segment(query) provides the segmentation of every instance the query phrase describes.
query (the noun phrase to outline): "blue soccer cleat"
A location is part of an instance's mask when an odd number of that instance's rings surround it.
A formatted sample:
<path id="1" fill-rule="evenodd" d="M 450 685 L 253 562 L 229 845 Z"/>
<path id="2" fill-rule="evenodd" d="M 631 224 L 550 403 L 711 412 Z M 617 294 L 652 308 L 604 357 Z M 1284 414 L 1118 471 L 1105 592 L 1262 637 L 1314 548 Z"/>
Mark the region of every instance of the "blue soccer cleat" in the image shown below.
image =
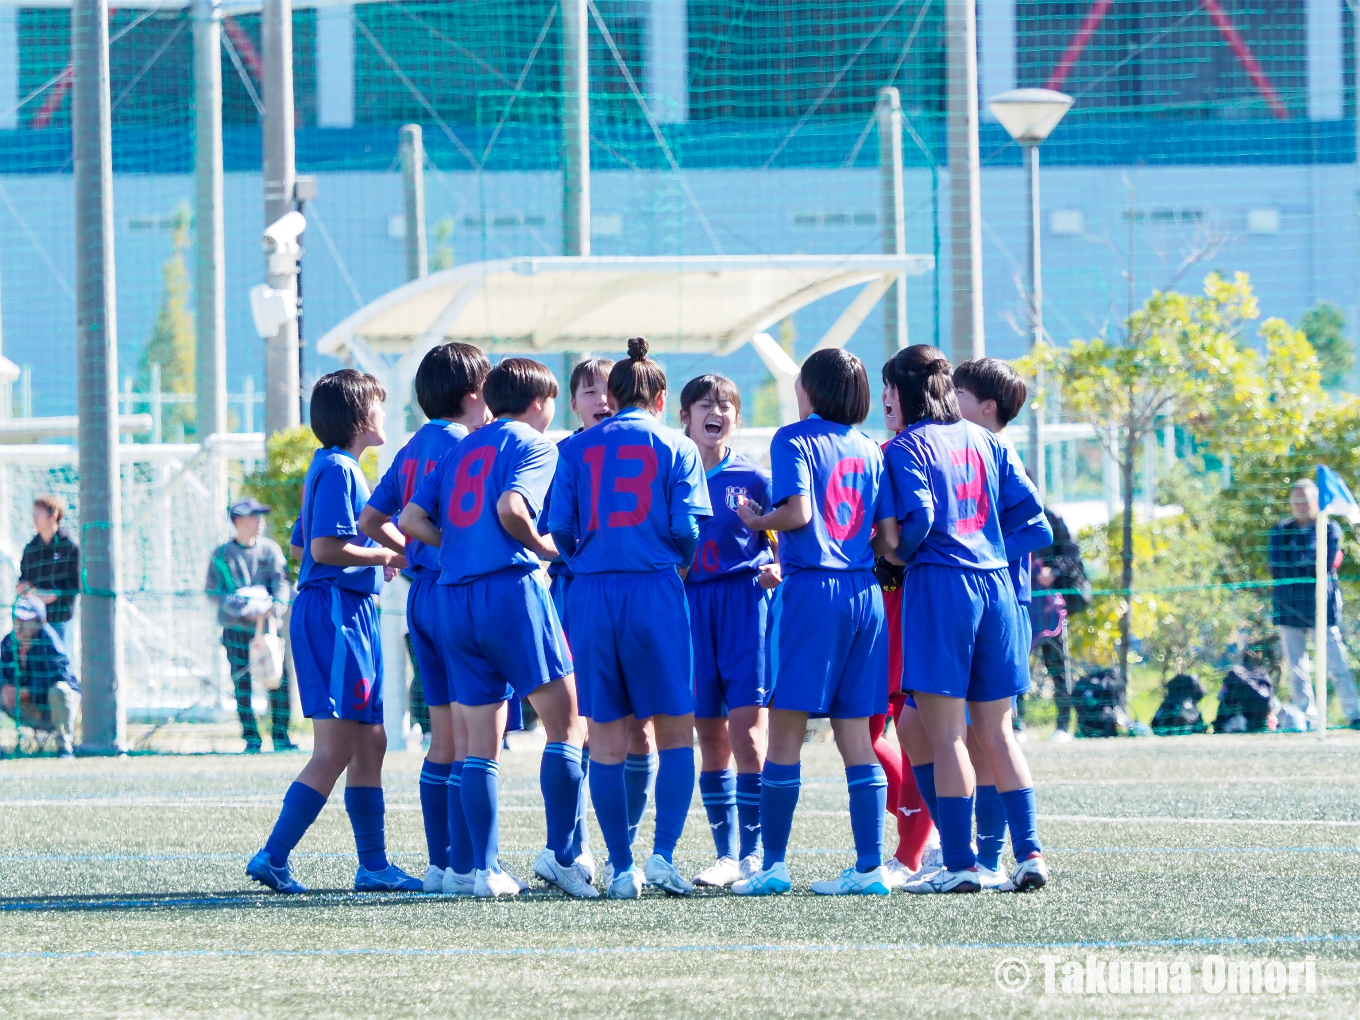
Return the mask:
<path id="1" fill-rule="evenodd" d="M 423 881 L 410 875 L 394 865 L 390 864 L 381 871 L 370 871 L 361 865 L 357 869 L 354 886 L 355 892 L 380 892 L 397 891 L 420 892 L 424 891 Z"/>
<path id="2" fill-rule="evenodd" d="M 810 888 L 813 893 L 819 895 L 874 895 L 887 896 L 891 892 L 881 866 L 868 872 L 859 872 L 853 866 L 844 870 L 837 879 L 812 882 Z"/>
<path id="3" fill-rule="evenodd" d="M 761 896 L 783 894 L 791 891 L 791 879 L 784 861 L 774 863 L 770 868 L 757 872 L 750 877 L 733 883 L 730 889 L 733 894 L 743 896 Z"/>
<path id="4" fill-rule="evenodd" d="M 290 894 L 306 893 L 305 888 L 291 876 L 288 865 L 274 866 L 267 850 L 261 850 L 249 862 L 246 869 L 247 876 L 279 893 Z"/>

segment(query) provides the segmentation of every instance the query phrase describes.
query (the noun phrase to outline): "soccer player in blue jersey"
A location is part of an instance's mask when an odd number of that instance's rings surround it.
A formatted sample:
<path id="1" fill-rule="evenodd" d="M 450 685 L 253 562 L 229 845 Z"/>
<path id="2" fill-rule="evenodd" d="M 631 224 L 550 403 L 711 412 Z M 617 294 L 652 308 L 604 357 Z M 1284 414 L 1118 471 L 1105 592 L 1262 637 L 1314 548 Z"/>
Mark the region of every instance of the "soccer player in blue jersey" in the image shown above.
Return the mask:
<path id="1" fill-rule="evenodd" d="M 693 441 L 657 422 L 665 407 L 666 379 L 662 366 L 647 356 L 648 341 L 638 336 L 628 341 L 628 359 L 613 366 L 607 382 L 614 416 L 562 443 L 559 469 L 553 483 L 549 527 L 574 576 L 567 602 L 574 654 L 590 720 L 592 802 L 609 852 L 605 887 L 610 898 L 638 898 L 645 880 L 672 895 L 691 895 L 694 889 L 673 864 L 673 851 L 682 833 L 695 782 L 692 652 L 681 571 L 688 566 L 697 545 L 700 521 L 712 515 L 700 458 Z M 656 810 L 654 851 L 641 874 L 633 867 L 625 776 L 630 718 L 653 719 L 660 759 L 655 788 Z"/>
<path id="2" fill-rule="evenodd" d="M 386 748 L 382 703 L 382 660 L 376 596 L 384 580 L 405 564 L 403 556 L 361 534 L 357 523 L 369 493 L 357 460 L 365 450 L 384 444 L 383 388 L 374 377 L 348 368 L 322 377 L 313 388 L 310 405 L 311 427 L 323 446 L 313 456 L 304 483 L 301 513 L 293 529 L 292 554 L 301 561 L 298 590 L 291 612 L 290 637 L 303 713 L 314 722 L 313 756 L 286 793 L 281 813 L 264 848 L 247 865 L 247 875 L 278 892 L 297 893 L 305 890 L 290 874 L 287 857 L 320 812 L 340 774 L 346 773 L 345 802 L 359 855 L 355 891 L 421 890 L 422 882 L 389 863 L 385 853 L 384 810 L 381 771 Z M 401 539 L 389 523 L 390 541 L 400 547 Z"/>
<path id="3" fill-rule="evenodd" d="M 461 798 L 472 839 L 475 871 L 473 896 L 517 895 L 521 884 L 499 867 L 498 762 L 509 700 L 527 696 L 545 726 L 547 740 L 539 775 L 547 818 L 548 845 L 535 864 L 546 867 L 553 883 L 570 895 L 591 898 L 599 895 L 577 869 L 571 847 L 582 778 L 580 755 L 586 728 L 577 711 L 572 665 L 555 609 L 538 573 L 539 559 L 556 555 L 553 542 L 540 536 L 536 525 L 558 461 L 557 449 L 542 435 L 553 419 L 558 384 L 545 366 L 525 358 L 508 358 L 488 374 L 482 393 L 496 420 L 457 445 L 418 486 L 399 521 L 405 534 L 440 550 L 439 621 L 448 667 L 467 728 L 468 750 L 462 774 Z"/>
<path id="4" fill-rule="evenodd" d="M 1010 450 L 991 433 L 961 418 L 947 359 L 932 345 L 915 345 L 897 353 L 884 371 L 905 427 L 886 449 L 901 531 L 900 545 L 891 558 L 907 564 L 903 585 L 903 687 L 913 694 L 930 748 L 932 776 L 916 775 L 939 826 L 944 867 L 909 882 L 906 891 L 918 893 L 976 892 L 982 887 L 972 843 L 975 779 L 965 743 L 969 722 L 991 767 L 1008 822 L 1017 863 L 1005 888 L 1024 890 L 1041 887 L 1048 876 L 1038 839 L 1032 779 L 1011 727 L 1011 698 L 1029 689 L 1028 634 L 1009 574 L 1008 561 L 1051 541 L 1036 492 Z M 1016 538 L 1030 535 L 1030 546 Z"/>
<path id="5" fill-rule="evenodd" d="M 842 348 L 815 351 L 803 364 L 795 386 L 801 421 L 778 429 L 771 446 L 773 509 L 759 513 L 751 500 L 739 500 L 738 514 L 749 529 L 780 531 L 779 554 L 784 578 L 775 595 L 771 611 L 769 646 L 769 743 L 762 778 L 761 822 L 764 847 L 763 870 L 731 886 L 738 895 L 766 895 L 790 891 L 791 882 L 785 859 L 793 814 L 799 797 L 801 753 L 809 715 L 829 716 L 846 769 L 857 862 L 834 880 L 812 883 L 815 894 L 889 894 L 882 866 L 887 780 L 870 741 L 869 717 L 887 711 L 887 645 L 882 593 L 873 572 L 875 551 L 884 555 L 898 544 L 896 519 L 879 446 L 857 427 L 869 413 L 871 396 L 863 363 Z"/>
<path id="6" fill-rule="evenodd" d="M 694 878 L 694 884 L 722 888 L 761 869 L 755 853 L 760 834 L 760 777 L 766 742 L 766 689 L 765 644 L 770 589 L 777 587 L 780 575 L 769 533 L 750 530 L 736 513 L 737 501 L 743 497 L 762 507 L 770 505 L 768 473 L 726 445 L 740 416 L 740 393 L 735 383 L 720 375 L 704 375 L 689 381 L 680 393 L 680 421 L 700 451 L 714 515 L 701 523 L 697 549 L 685 581 L 693 642 L 696 723 L 701 759 L 699 785 L 718 859 Z"/>
<path id="7" fill-rule="evenodd" d="M 436 590 L 439 574 L 439 552 L 413 539 L 393 551 L 404 551 L 410 583 L 406 610 L 412 655 L 418 668 L 430 717 L 430 747 L 420 772 L 419 789 L 429 860 L 423 883 L 424 891 L 471 894 L 473 879 L 471 843 L 461 805 L 461 772 L 466 753 L 466 725 L 453 698 L 452 687 L 441 655 Z M 481 349 L 464 343 L 445 343 L 430 350 L 422 360 L 414 380 L 415 396 L 428 420 L 399 451 L 359 517 L 359 529 L 381 545 L 391 541 L 384 526 L 408 504 L 418 484 L 456 444 L 491 419 L 481 389 L 491 366 Z"/>

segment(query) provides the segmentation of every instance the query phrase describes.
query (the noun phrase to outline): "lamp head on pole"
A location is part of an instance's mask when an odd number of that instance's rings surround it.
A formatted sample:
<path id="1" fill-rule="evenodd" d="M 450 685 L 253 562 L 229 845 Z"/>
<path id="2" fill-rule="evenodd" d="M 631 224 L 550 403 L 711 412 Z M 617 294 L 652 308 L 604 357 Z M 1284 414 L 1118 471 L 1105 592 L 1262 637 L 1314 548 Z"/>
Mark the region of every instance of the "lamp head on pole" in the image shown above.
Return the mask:
<path id="1" fill-rule="evenodd" d="M 1022 88 L 1001 93 L 988 100 L 988 108 L 1015 141 L 1027 146 L 1038 145 L 1044 141 L 1061 120 L 1073 103 L 1073 96 L 1053 90 L 1040 88 Z"/>

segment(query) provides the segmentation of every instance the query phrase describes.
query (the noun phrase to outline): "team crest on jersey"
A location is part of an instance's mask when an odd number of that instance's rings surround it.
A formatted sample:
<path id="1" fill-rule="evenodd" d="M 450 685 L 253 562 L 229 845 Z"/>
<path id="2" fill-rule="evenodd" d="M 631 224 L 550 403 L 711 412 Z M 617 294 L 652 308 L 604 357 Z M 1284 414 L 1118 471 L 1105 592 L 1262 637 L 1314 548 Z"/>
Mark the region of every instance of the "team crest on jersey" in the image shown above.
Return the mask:
<path id="1" fill-rule="evenodd" d="M 748 496 L 748 492 L 747 488 L 739 486 L 726 486 L 725 501 L 729 508 L 735 511 L 739 504 L 740 499 Z"/>

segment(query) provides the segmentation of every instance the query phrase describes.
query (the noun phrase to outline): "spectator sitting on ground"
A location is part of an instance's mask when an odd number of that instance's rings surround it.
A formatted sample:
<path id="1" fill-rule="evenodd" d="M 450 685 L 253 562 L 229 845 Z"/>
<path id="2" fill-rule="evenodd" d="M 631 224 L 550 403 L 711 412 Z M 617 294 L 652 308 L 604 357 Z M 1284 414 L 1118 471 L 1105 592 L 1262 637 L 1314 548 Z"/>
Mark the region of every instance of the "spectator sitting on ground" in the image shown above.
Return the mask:
<path id="1" fill-rule="evenodd" d="M 66 510 L 61 500 L 49 494 L 34 498 L 33 517 L 36 533 L 23 549 L 16 594 L 32 593 L 46 605 L 47 624 L 56 631 L 67 653 L 72 649 L 72 622 L 77 596 L 81 588 L 81 550 L 73 535 L 61 524 Z"/>
<path id="2" fill-rule="evenodd" d="M 46 620 L 46 605 L 32 593 L 15 599 L 13 630 L 0 640 L 0 704 L 7 713 L 15 714 L 17 722 L 41 730 L 50 729 L 57 734 L 62 757 L 71 757 L 74 752 L 74 727 L 80 704 L 80 688 L 59 634 Z"/>
<path id="3" fill-rule="evenodd" d="M 1317 486 L 1306 478 L 1293 486 L 1290 495 L 1291 516 L 1279 522 L 1269 534 L 1268 559 L 1272 577 L 1278 582 L 1272 589 L 1274 622 L 1279 629 L 1284 673 L 1291 685 L 1291 703 L 1302 712 L 1310 728 L 1325 727 L 1327 706 L 1314 704 L 1314 681 L 1308 668 L 1307 641 L 1315 626 Z M 1352 729 L 1360 729 L 1360 697 L 1348 665 L 1339 625 L 1342 600 L 1336 572 L 1342 560 L 1340 526 L 1334 521 L 1327 522 L 1327 667 L 1336 687 L 1342 709 Z"/>

